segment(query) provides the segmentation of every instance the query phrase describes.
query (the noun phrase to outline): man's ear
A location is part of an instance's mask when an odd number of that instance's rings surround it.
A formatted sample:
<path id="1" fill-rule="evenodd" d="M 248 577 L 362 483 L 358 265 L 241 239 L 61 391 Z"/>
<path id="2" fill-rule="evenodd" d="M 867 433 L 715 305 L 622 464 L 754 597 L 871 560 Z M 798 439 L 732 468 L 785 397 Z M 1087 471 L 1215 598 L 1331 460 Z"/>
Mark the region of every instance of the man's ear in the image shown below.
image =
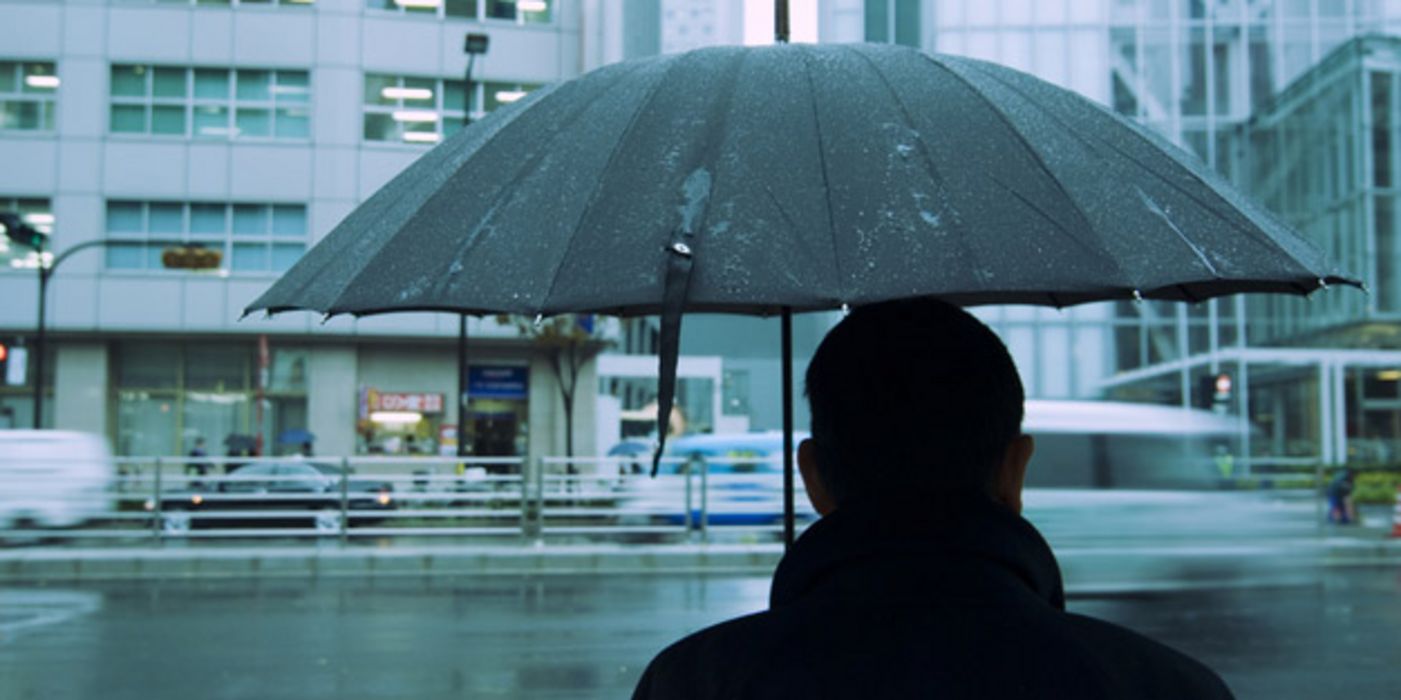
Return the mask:
<path id="1" fill-rule="evenodd" d="M 1035 449 L 1034 439 L 1030 435 L 1020 434 L 1008 444 L 998 469 L 993 498 L 1020 514 L 1022 510 L 1022 494 L 1027 468 Z"/>
<path id="2" fill-rule="evenodd" d="M 808 498 L 816 511 L 824 517 L 837 508 L 835 502 L 831 497 L 818 469 L 817 451 L 815 443 L 810 439 L 804 439 L 798 446 L 797 460 L 801 477 L 803 481 Z"/>

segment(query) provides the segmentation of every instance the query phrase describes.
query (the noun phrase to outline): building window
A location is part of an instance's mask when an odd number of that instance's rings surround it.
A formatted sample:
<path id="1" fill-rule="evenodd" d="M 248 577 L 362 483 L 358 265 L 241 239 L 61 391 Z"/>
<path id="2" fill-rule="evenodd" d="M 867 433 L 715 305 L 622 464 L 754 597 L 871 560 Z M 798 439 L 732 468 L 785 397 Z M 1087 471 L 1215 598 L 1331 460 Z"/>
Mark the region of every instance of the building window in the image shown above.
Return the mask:
<path id="1" fill-rule="evenodd" d="M 896 43 L 916 47 L 920 47 L 920 0 L 865 0 L 865 37 L 867 41 L 881 43 Z"/>
<path id="2" fill-rule="evenodd" d="M 313 5 L 316 0 L 113 0 L 119 4 L 176 4 L 208 6 L 220 6 L 224 7 L 235 6 L 248 6 L 257 7 L 274 6 L 307 7 Z"/>
<path id="3" fill-rule="evenodd" d="M 60 82 L 53 62 L 28 62 L 0 61 L 0 130 L 53 131 L 55 127 L 56 94 Z"/>
<path id="4" fill-rule="evenodd" d="M 309 76 L 308 71 L 254 69 L 195 68 L 118 64 L 111 67 L 110 132 L 215 139 L 249 138 L 308 139 L 310 135 Z"/>
<path id="5" fill-rule="evenodd" d="M 382 141 L 433 144 L 454 133 L 462 127 L 465 81 L 398 76 L 372 73 L 365 76 L 364 93 L 363 133 L 365 141 Z M 518 100 L 539 86 L 532 84 L 474 81 L 471 102 L 473 119 L 477 119 L 503 105 Z"/>
<path id="6" fill-rule="evenodd" d="M 47 235 L 52 235 L 53 226 L 55 221 L 49 198 L 37 198 L 12 197 L 0 195 L 0 211 L 17 213 L 27 224 Z M 36 269 L 39 263 L 39 253 L 33 250 L 10 241 L 6 236 L 0 236 L 0 270 L 20 269 Z M 52 253 L 47 254 L 50 258 Z"/>
<path id="7" fill-rule="evenodd" d="M 308 229 L 306 206 L 298 204 L 221 203 L 217 202 L 150 202 L 114 200 L 107 203 L 107 238 L 115 242 L 106 248 L 106 267 L 110 270 L 158 270 L 163 268 L 161 257 L 168 240 L 199 244 L 223 253 L 222 267 L 233 273 L 280 273 L 290 268 L 306 250 Z"/>
<path id="8" fill-rule="evenodd" d="M 474 20 L 483 19 L 515 22 L 519 24 L 543 24 L 552 21 L 554 0 L 365 0 L 365 7 L 372 10 Z"/>

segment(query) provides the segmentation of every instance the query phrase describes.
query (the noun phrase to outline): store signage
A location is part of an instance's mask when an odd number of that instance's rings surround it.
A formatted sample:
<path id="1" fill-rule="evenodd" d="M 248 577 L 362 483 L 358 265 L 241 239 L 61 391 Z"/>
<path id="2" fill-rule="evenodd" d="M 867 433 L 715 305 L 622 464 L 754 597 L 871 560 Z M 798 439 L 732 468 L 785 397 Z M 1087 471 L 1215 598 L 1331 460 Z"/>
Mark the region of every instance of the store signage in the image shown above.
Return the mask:
<path id="1" fill-rule="evenodd" d="M 442 413 L 444 405 L 444 394 L 438 393 L 413 393 L 379 392 L 370 391 L 369 396 L 369 408 L 370 412 L 381 411 L 402 411 L 429 414 Z"/>
<path id="2" fill-rule="evenodd" d="M 528 395 L 528 368 L 520 366 L 475 366 L 469 368 L 468 395 L 473 398 L 516 399 L 526 399 Z"/>

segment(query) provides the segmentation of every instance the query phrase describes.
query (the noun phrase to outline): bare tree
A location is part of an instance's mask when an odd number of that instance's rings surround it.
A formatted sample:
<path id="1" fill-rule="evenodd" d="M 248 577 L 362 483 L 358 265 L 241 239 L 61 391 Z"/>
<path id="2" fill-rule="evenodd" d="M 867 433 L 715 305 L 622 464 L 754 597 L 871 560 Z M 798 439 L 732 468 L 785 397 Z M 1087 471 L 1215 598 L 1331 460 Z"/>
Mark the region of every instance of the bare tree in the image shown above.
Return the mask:
<path id="1" fill-rule="evenodd" d="M 565 413 L 565 445 L 566 457 L 574 457 L 573 437 L 575 401 L 580 374 L 585 363 L 606 345 L 606 341 L 599 335 L 595 316 L 587 314 L 566 314 L 544 319 L 534 320 L 516 316 L 497 316 L 498 322 L 515 326 L 522 335 L 531 339 L 546 355 L 557 382 Z M 575 468 L 570 463 L 568 470 L 572 474 Z"/>

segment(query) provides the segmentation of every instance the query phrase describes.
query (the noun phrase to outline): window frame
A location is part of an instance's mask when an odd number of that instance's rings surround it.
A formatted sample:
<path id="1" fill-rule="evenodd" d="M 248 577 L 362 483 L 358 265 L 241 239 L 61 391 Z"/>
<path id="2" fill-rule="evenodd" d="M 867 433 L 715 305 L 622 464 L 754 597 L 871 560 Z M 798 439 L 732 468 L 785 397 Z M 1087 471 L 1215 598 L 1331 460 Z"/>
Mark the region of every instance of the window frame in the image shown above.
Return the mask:
<path id="1" fill-rule="evenodd" d="M 488 4 L 497 0 L 467 0 L 473 3 L 472 15 L 448 14 L 447 7 L 449 0 L 438 0 L 438 4 L 431 8 L 400 5 L 398 0 L 360 0 L 361 10 L 368 16 L 386 16 L 395 15 L 439 20 L 460 21 L 490 24 L 535 27 L 549 27 L 558 24 L 557 13 L 560 7 L 560 0 L 543 0 L 548 4 L 545 10 L 546 20 L 529 20 L 524 15 L 539 14 L 538 12 L 522 12 L 519 8 L 516 0 L 510 0 L 516 8 L 514 18 L 492 17 L 487 15 Z M 433 0 L 420 0 L 427 3 Z"/>
<path id="2" fill-rule="evenodd" d="M 52 61 L 5 57 L 0 59 L 0 71 L 9 70 L 13 81 L 13 91 L 0 92 L 0 133 L 48 135 L 57 133 L 58 90 L 61 84 L 56 60 Z M 37 111 L 37 124 L 36 128 L 8 127 L 3 117 L 6 107 L 10 104 L 34 104 Z M 52 87 L 34 85 L 30 79 L 36 77 L 51 77 L 55 81 Z M 37 72 L 29 72 L 31 67 L 39 67 Z"/>
<path id="3" fill-rule="evenodd" d="M 153 244 L 152 240 L 169 239 L 201 244 L 222 254 L 219 275 L 243 278 L 276 276 L 282 274 L 311 248 L 310 225 L 310 207 L 304 202 L 184 201 L 113 198 L 105 200 L 103 239 L 119 244 L 106 246 L 103 262 L 103 274 L 125 275 L 180 274 L 185 271 L 168 269 L 159 264 L 159 253 L 165 246 Z M 180 207 L 179 232 L 158 232 L 152 230 L 152 207 Z M 113 230 L 113 206 L 139 206 L 140 214 L 140 231 Z M 218 207 L 222 209 L 222 228 L 220 232 L 196 231 L 195 218 L 199 207 Z M 300 209 L 303 231 L 298 234 L 277 233 L 277 211 L 284 208 Z M 240 234 L 236 220 L 239 208 L 258 208 L 264 224 L 262 232 Z M 258 267 L 237 267 L 235 252 L 255 246 L 262 249 L 263 265 Z M 121 250 L 139 250 L 140 266 L 113 263 Z M 279 248 L 290 250 L 295 247 L 300 249 L 294 257 L 282 267 L 277 264 Z"/>
<path id="4" fill-rule="evenodd" d="M 362 74 L 361 115 L 361 142 L 367 144 L 406 146 L 432 146 L 451 136 L 461 129 L 465 113 L 456 98 L 449 107 L 447 86 L 465 87 L 465 81 L 460 79 L 367 71 Z M 531 92 L 544 87 L 543 83 L 494 80 L 472 80 L 470 121 L 478 121 L 496 109 L 523 98 Z M 371 101 L 370 93 L 373 81 L 378 81 L 381 91 L 389 89 L 407 90 L 416 88 L 433 90 L 432 105 L 418 103 L 407 97 L 399 97 L 386 104 L 384 97 Z M 397 112 L 432 112 L 435 116 L 433 131 L 406 129 L 405 124 L 426 123 L 392 119 Z M 398 138 L 371 138 L 369 124 L 371 116 L 387 117 L 393 121 L 393 134 Z M 523 93 L 515 99 L 507 101 L 496 99 L 488 100 L 488 89 L 496 92 L 513 91 Z M 409 133 L 432 134 L 437 138 L 417 140 L 404 138 Z"/>
<path id="5" fill-rule="evenodd" d="M 107 135 L 116 138 L 148 138 L 215 142 L 220 141 L 241 141 L 270 143 L 311 142 L 313 132 L 311 71 L 306 69 L 243 66 L 233 67 L 174 65 L 112 62 L 108 68 Z M 203 97 L 197 94 L 198 79 L 201 72 L 224 73 L 226 93 L 223 98 Z M 182 92 L 181 96 L 160 96 L 156 94 L 157 75 L 163 71 L 183 71 Z M 141 72 L 143 95 L 118 95 L 116 88 L 119 73 L 128 70 Z M 182 132 L 156 132 L 157 109 L 180 108 Z M 240 113 L 266 112 L 267 132 L 258 134 L 243 134 L 239 125 Z M 268 94 L 264 97 L 240 97 L 240 85 L 257 73 L 267 73 Z M 117 108 L 140 108 L 142 112 L 142 130 L 117 129 Z M 222 109 L 224 126 L 202 133 L 196 122 L 202 110 Z M 277 135 L 285 118 L 287 124 L 303 124 L 296 135 Z M 289 93 L 303 97 L 278 97 Z"/>

